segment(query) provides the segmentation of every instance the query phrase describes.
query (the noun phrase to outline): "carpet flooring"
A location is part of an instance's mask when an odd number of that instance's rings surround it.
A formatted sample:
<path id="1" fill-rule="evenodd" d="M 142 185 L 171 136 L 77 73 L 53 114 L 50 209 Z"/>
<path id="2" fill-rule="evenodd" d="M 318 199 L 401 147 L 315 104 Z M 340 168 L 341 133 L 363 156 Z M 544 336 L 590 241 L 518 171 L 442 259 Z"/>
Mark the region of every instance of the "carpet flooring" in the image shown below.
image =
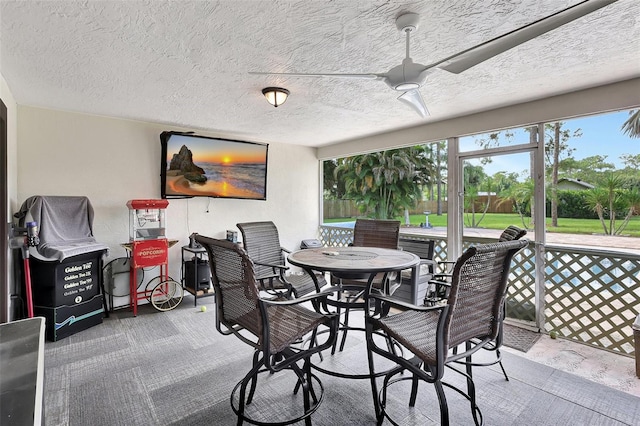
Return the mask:
<path id="1" fill-rule="evenodd" d="M 159 313 L 144 305 L 136 318 L 125 310 L 115 312 L 101 324 L 56 342 L 47 342 L 45 349 L 45 425 L 100 426 L 123 425 L 236 425 L 236 418 L 229 404 L 230 391 L 250 368 L 252 349 L 232 336 L 222 336 L 215 330 L 215 307 L 211 299 L 204 301 L 208 308 L 205 313 L 193 307 L 193 300 L 188 296 L 176 310 Z M 511 380 L 506 381 L 496 366 L 474 369 L 478 400 L 486 425 L 519 425 L 528 424 L 551 425 L 632 425 L 640 418 L 640 399 L 630 395 L 509 353 L 504 353 L 503 362 Z M 314 425 L 375 425 L 369 381 L 344 379 L 317 373 L 324 386 L 324 401 L 313 417 Z M 408 407 L 409 386 L 399 384 L 390 390 L 389 409 L 401 425 L 435 425 L 440 423 L 437 399 L 431 385 L 423 383 L 414 409 Z M 292 394 L 291 372 L 261 375 L 254 403 L 248 407 L 258 419 L 274 420 L 274 413 L 285 412 L 299 399 Z M 355 372 L 366 371 L 367 365 L 362 333 L 350 333 L 345 350 L 333 356 L 326 354 L 322 367 Z M 452 425 L 473 424 L 468 402 L 454 391 L 446 389 Z M 464 379 L 447 370 L 444 377 L 447 382 L 464 386 Z"/>

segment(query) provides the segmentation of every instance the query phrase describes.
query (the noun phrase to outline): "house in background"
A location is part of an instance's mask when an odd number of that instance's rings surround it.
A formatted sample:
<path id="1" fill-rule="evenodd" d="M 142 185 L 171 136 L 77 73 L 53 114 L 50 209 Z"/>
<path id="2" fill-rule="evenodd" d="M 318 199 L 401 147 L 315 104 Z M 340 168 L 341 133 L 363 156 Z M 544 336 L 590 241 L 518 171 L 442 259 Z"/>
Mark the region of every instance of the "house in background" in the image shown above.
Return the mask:
<path id="1" fill-rule="evenodd" d="M 562 178 L 558 180 L 557 189 L 560 190 L 586 190 L 595 188 L 594 186 L 579 179 L 566 178 Z"/>

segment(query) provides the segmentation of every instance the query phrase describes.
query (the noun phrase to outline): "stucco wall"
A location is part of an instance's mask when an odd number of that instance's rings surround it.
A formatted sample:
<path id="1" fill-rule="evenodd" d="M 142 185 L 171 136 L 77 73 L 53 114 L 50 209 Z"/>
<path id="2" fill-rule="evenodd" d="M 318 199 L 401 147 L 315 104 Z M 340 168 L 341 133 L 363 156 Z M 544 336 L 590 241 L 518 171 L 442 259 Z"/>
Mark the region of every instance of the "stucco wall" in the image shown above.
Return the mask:
<path id="1" fill-rule="evenodd" d="M 126 255 L 120 244 L 128 241 L 128 210 L 125 204 L 130 199 L 160 198 L 160 133 L 164 130 L 188 130 L 147 123 L 20 106 L 18 110 L 18 203 L 33 195 L 83 195 L 89 198 L 95 210 L 94 233 L 97 240 L 109 245 L 111 250 L 109 259 Z M 246 221 L 271 220 L 278 226 L 283 246 L 290 249 L 298 248 L 301 238 L 316 238 L 319 210 L 317 193 L 319 174 L 314 148 L 275 144 L 269 144 L 267 201 L 261 201 L 199 198 L 171 200 L 167 211 L 167 237 L 179 240 L 179 244 L 170 249 L 170 274 L 177 279 L 180 275 L 180 246 L 187 244 L 190 233 L 195 232 L 223 239 L 227 229 L 237 230 L 236 223 Z"/>

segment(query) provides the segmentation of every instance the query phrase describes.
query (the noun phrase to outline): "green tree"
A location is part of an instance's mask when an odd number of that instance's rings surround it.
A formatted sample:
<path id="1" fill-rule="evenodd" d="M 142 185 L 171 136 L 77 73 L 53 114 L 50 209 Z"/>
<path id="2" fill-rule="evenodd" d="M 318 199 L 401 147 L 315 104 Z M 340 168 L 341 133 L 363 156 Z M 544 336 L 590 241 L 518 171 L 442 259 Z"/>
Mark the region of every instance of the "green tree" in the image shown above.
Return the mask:
<path id="1" fill-rule="evenodd" d="M 623 187 L 629 189 L 634 189 L 640 190 L 640 154 L 625 154 L 620 157 L 625 167 L 616 171 L 623 181 Z"/>
<path id="2" fill-rule="evenodd" d="M 620 156 L 620 157 L 625 167 L 631 168 L 636 170 L 640 169 L 640 154 L 624 154 Z"/>
<path id="3" fill-rule="evenodd" d="M 519 180 L 519 174 L 515 172 L 511 172 L 507 173 L 507 172 L 502 171 L 494 174 L 492 177 L 494 184 L 494 189 L 496 193 L 500 193 L 507 190 Z"/>
<path id="4" fill-rule="evenodd" d="M 551 227 L 557 227 L 558 212 L 557 205 L 557 190 L 559 167 L 562 153 L 567 157 L 571 157 L 574 149 L 570 148 L 568 143 L 569 139 L 582 136 L 582 131 L 579 129 L 572 131 L 568 129 L 563 129 L 564 122 L 546 123 L 545 126 L 546 139 L 545 148 L 545 152 L 548 165 L 550 169 L 550 179 L 546 180 L 550 183 L 551 197 Z"/>
<path id="5" fill-rule="evenodd" d="M 473 165 L 465 161 L 463 174 L 464 188 L 464 199 L 465 225 L 469 227 L 477 227 L 484 217 L 490 205 L 491 197 L 491 193 L 493 189 L 493 181 L 484 171 L 483 165 Z M 480 192 L 487 192 L 486 202 L 483 204 L 479 204 Z M 479 207 L 479 212 L 482 212 L 480 218 L 476 217 L 476 207 Z"/>
<path id="6" fill-rule="evenodd" d="M 442 215 L 442 210 L 443 199 L 442 195 L 443 186 L 442 182 L 446 176 L 447 166 L 447 141 L 439 141 L 437 142 L 426 145 L 425 148 L 428 153 L 428 157 L 433 165 L 434 174 L 428 185 L 429 195 L 429 199 L 431 200 L 435 199 L 437 203 L 437 210 L 436 214 L 439 216 Z M 437 193 L 434 196 L 434 185 Z"/>
<path id="7" fill-rule="evenodd" d="M 506 202 L 507 200 L 511 200 L 514 204 L 514 208 L 519 215 L 523 226 L 527 230 L 531 229 L 532 210 L 535 187 L 533 179 L 529 178 L 523 182 L 516 182 L 499 193 L 501 200 L 499 204 Z"/>
<path id="8" fill-rule="evenodd" d="M 429 181 L 433 170 L 424 147 L 410 147 L 348 157 L 336 167 L 335 172 L 336 178 L 344 181 L 346 193 L 345 197 L 354 200 L 360 211 L 370 217 L 381 219 L 389 219 L 399 216 L 404 210 L 412 207 L 421 199 L 422 189 Z"/>
<path id="9" fill-rule="evenodd" d="M 629 117 L 623 124 L 621 128 L 623 134 L 627 135 L 632 138 L 640 138 L 640 110 L 629 110 Z"/>
<path id="10" fill-rule="evenodd" d="M 603 187 L 596 188 L 589 190 L 587 197 L 587 201 L 598 216 L 603 228 L 604 233 L 608 235 L 620 235 L 627 225 L 633 215 L 638 214 L 640 205 L 640 192 L 636 188 L 630 189 L 621 189 L 622 179 L 617 175 L 613 173 L 609 173 Z M 625 214 L 620 225 L 616 225 L 617 216 Z"/>
<path id="11" fill-rule="evenodd" d="M 323 184 L 324 198 L 329 199 L 339 199 L 343 198 L 345 194 L 344 181 L 336 178 L 335 170 L 344 159 L 332 159 L 323 161 Z"/>
<path id="12" fill-rule="evenodd" d="M 604 173 L 615 170 L 615 165 L 606 161 L 607 156 L 596 155 L 577 160 L 571 157 L 570 157 L 560 161 L 559 166 L 559 176 L 569 178 L 578 179 L 593 185 L 596 185 L 601 180 Z"/>

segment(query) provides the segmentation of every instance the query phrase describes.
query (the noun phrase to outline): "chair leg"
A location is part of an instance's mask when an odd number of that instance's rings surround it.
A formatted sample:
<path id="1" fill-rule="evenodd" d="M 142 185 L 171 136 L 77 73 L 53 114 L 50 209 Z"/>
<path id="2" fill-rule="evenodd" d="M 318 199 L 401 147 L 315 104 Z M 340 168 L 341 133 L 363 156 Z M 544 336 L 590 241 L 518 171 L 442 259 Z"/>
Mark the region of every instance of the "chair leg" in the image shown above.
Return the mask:
<path id="1" fill-rule="evenodd" d="M 384 417 L 380 408 L 378 394 L 373 357 L 372 345 L 374 345 L 373 338 L 373 327 L 370 323 L 366 323 L 366 336 L 367 350 L 368 362 L 370 378 L 374 407 L 374 411 L 376 418 L 377 424 L 381 425 Z"/>
<path id="2" fill-rule="evenodd" d="M 250 404 L 254 396 L 257 382 L 257 369 L 256 372 L 252 377 L 251 380 L 251 384 L 248 398 L 247 399 L 247 404 Z M 258 365 L 258 369 L 260 365 L 259 360 L 259 352 L 255 350 L 253 358 L 253 362 L 254 370 Z"/>
<path id="3" fill-rule="evenodd" d="M 317 345 L 317 329 L 314 329 L 311 335 L 308 340 L 309 342 L 309 349 L 313 348 L 314 345 L 318 346 Z M 301 385 L 301 381 L 297 381 L 297 382 L 294 388 L 294 395 L 296 395 Z M 321 352 L 318 352 L 319 357 L 320 355 L 320 360 L 323 361 L 323 357 Z M 305 359 L 305 363 L 308 362 L 310 363 L 310 359 Z M 311 383 L 310 374 L 307 380 Z M 307 371 L 305 366 L 304 368 L 303 366 L 303 371 Z M 315 400 L 315 394 L 314 396 L 314 402 Z M 309 374 L 310 372 L 310 367 L 309 369 Z"/>
<path id="4" fill-rule="evenodd" d="M 496 356 L 499 360 L 498 362 L 506 381 L 509 381 L 509 378 L 503 365 L 501 358 L 501 354 L 499 349 L 496 349 Z"/>
<path id="5" fill-rule="evenodd" d="M 349 317 L 350 309 L 346 306 L 345 311 L 344 327 L 339 350 L 341 352 L 342 352 L 344 348 L 346 341 L 347 334 L 349 325 Z"/>
<path id="6" fill-rule="evenodd" d="M 418 386 L 418 381 L 419 381 L 418 377 L 414 374 L 412 378 L 412 384 L 410 398 L 409 406 L 413 408 L 415 405 L 416 400 L 417 396 Z"/>
<path id="7" fill-rule="evenodd" d="M 259 352 L 254 352 L 253 367 L 241 381 L 240 391 L 238 403 L 238 418 L 237 425 L 240 426 L 243 424 L 246 390 L 248 384 L 251 383 L 251 389 L 249 393 L 249 396 L 246 400 L 246 405 L 250 404 L 255 390 L 255 386 L 259 369 L 263 366 L 264 362 L 258 359 Z"/>
<path id="8" fill-rule="evenodd" d="M 472 371 L 472 357 L 470 354 L 466 359 L 466 371 L 467 391 L 470 403 L 472 414 L 474 421 L 475 425 L 478 426 L 483 424 L 482 415 L 478 406 L 476 402 L 476 396 L 475 385 L 473 380 Z M 466 342 L 466 348 L 468 351 L 471 346 L 470 342 Z"/>
<path id="9" fill-rule="evenodd" d="M 309 411 L 311 407 L 310 398 L 312 396 L 314 403 L 317 403 L 317 399 L 312 386 L 312 380 L 310 370 L 310 365 L 308 365 L 308 360 L 305 360 L 305 370 L 307 370 L 304 375 L 305 379 L 305 383 L 302 385 L 304 394 L 303 395 L 305 413 Z M 311 420 L 311 416 L 305 418 L 305 426 L 312 426 Z"/>
<path id="10" fill-rule="evenodd" d="M 309 390 L 313 403 L 316 404 L 318 403 L 318 399 L 313 386 L 313 381 L 311 371 L 311 365 L 310 358 L 306 358 L 304 362 L 305 363 L 303 368 L 305 372 L 306 378 L 306 380 L 309 386 Z"/>
<path id="11" fill-rule="evenodd" d="M 435 380 L 434 384 L 438 398 L 440 410 L 441 426 L 449 426 L 449 416 L 447 402 L 442 383 L 440 380 Z"/>
<path id="12" fill-rule="evenodd" d="M 302 370 L 295 362 L 290 367 L 294 372 L 298 378 L 296 386 L 297 390 L 301 385 L 303 392 L 303 405 L 306 414 L 311 410 L 311 403 L 310 399 L 312 392 L 313 394 L 314 403 L 316 403 L 317 399 L 312 389 L 312 382 L 309 359 L 308 357 L 304 362 Z M 305 419 L 305 426 L 311 426 L 311 417 L 307 416 Z"/>

